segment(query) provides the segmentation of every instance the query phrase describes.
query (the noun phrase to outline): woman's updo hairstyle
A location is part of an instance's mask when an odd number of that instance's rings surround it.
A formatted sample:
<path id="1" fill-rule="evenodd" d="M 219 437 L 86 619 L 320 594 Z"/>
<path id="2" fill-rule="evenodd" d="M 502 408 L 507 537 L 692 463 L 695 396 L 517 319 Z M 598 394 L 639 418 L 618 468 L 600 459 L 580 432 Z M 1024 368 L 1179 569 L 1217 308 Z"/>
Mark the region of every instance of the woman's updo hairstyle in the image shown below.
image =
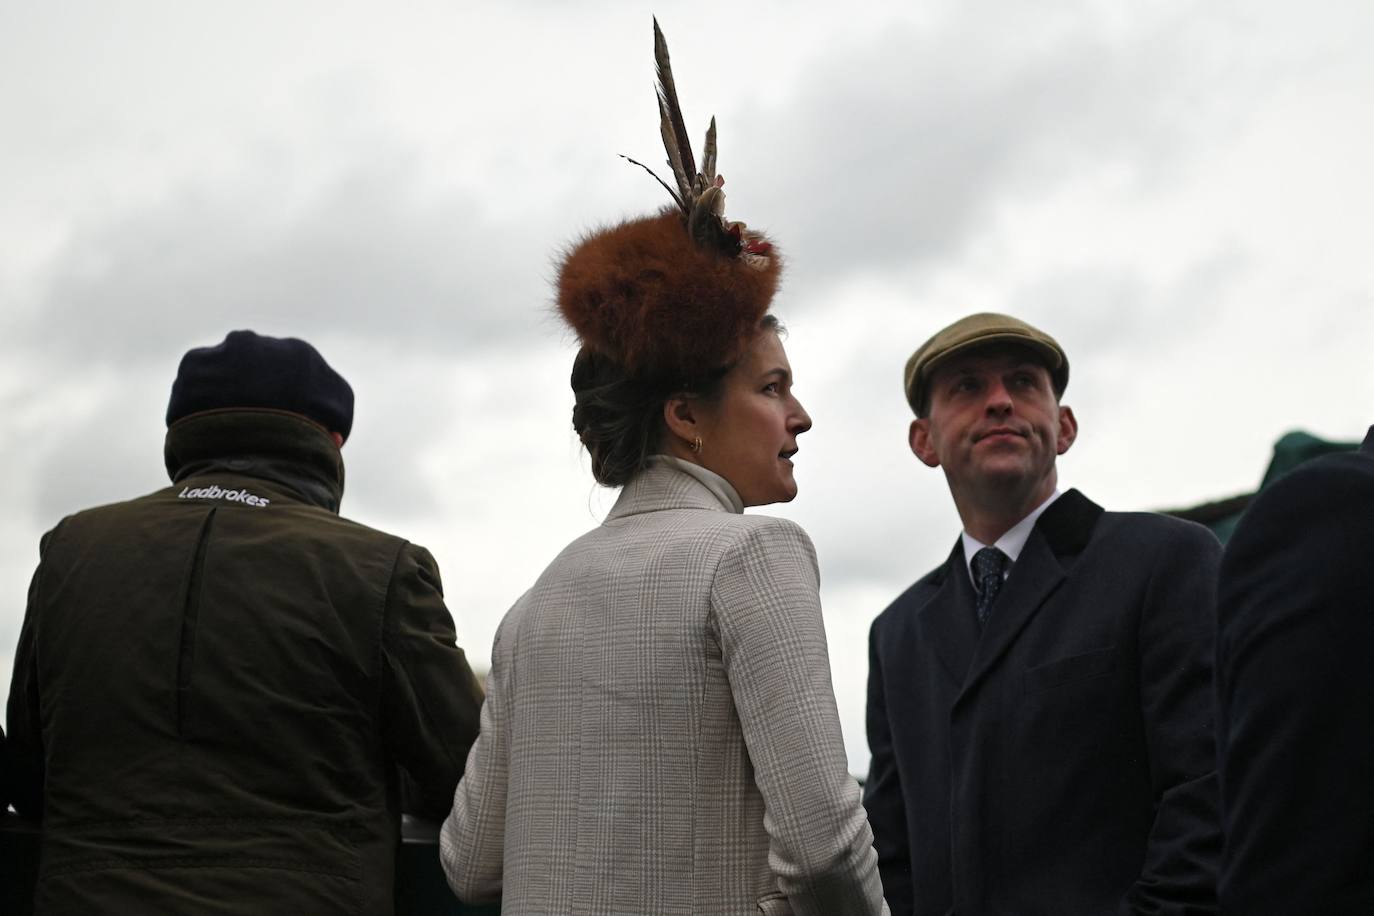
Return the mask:
<path id="1" fill-rule="evenodd" d="M 723 380 L 738 359 L 694 379 L 685 379 L 675 384 L 630 375 L 617 362 L 588 347 L 582 347 L 575 358 L 570 380 L 575 399 L 571 422 L 590 458 L 593 475 L 597 482 L 608 487 L 621 487 L 647 465 L 648 458 L 659 450 L 659 437 L 662 433 L 662 410 L 664 402 L 671 397 L 686 394 L 709 401 L 718 397 Z M 754 332 L 781 331 L 781 325 L 773 314 L 764 314 Z"/>
<path id="2" fill-rule="evenodd" d="M 594 350 L 582 347 L 574 360 L 570 383 L 575 395 L 572 419 L 573 427 L 590 458 L 592 473 L 598 483 L 611 487 L 623 486 L 643 467 L 656 447 L 659 434 L 660 414 L 666 395 L 661 395 L 657 388 L 630 376 L 614 361 Z"/>

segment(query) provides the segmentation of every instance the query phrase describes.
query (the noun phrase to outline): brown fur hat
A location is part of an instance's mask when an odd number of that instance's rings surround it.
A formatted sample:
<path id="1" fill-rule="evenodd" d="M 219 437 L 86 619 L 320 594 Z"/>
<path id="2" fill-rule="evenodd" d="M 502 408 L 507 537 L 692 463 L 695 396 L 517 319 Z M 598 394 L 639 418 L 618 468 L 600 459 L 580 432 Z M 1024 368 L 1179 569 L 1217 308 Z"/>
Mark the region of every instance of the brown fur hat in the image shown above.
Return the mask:
<path id="1" fill-rule="evenodd" d="M 557 283 L 559 309 L 582 343 L 616 361 L 630 374 L 672 383 L 700 378 L 737 360 L 767 311 L 778 285 L 782 265 L 774 248 L 756 232 L 748 232 L 748 247 L 767 251 L 766 257 L 733 256 L 694 244 L 680 211 L 668 207 L 655 216 L 632 219 L 588 235 L 569 249 L 563 259 Z"/>

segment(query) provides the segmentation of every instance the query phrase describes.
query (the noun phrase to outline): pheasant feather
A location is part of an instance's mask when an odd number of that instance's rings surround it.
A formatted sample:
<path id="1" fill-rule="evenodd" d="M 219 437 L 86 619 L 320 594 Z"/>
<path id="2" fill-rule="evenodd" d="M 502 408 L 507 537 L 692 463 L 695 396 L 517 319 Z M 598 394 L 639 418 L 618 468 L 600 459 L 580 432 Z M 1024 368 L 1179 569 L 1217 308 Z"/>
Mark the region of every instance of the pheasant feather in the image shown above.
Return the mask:
<path id="1" fill-rule="evenodd" d="M 618 154 L 623 158 L 627 160 L 628 162 L 641 168 L 653 177 L 670 195 L 680 208 L 686 209 L 682 200 L 676 192 L 663 181 L 652 169 L 640 162 L 630 157 L 623 154 Z"/>
<path id="2" fill-rule="evenodd" d="M 716 132 L 716 121 L 712 115 L 708 129 L 703 150 L 703 161 L 701 171 L 706 180 L 708 186 L 715 182 L 716 174 L 717 145 Z"/>
<path id="3" fill-rule="evenodd" d="M 689 201 L 692 195 L 692 178 L 684 171 L 679 148 L 670 117 L 661 94 L 658 99 L 661 118 L 661 134 L 668 157 L 668 164 L 672 170 L 679 192 L 675 197 L 686 213 L 689 209 Z"/>
<path id="4" fill-rule="evenodd" d="M 673 167 L 680 187 L 685 187 L 689 194 L 696 176 L 696 166 L 675 86 L 666 40 L 655 18 L 653 23 L 655 39 L 655 57 L 658 82 L 657 88 L 663 125 L 662 131 L 669 162 Z M 684 200 L 689 206 L 691 202 Z"/>

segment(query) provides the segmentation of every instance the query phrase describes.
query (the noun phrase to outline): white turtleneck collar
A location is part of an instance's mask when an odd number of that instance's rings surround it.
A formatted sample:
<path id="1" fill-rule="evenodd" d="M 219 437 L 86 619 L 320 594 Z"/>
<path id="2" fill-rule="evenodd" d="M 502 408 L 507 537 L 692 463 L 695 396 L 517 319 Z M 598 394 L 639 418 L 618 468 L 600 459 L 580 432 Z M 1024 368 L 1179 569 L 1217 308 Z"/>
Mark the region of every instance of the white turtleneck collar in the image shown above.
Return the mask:
<path id="1" fill-rule="evenodd" d="M 710 491 L 721 503 L 724 508 L 737 514 L 742 513 L 744 508 L 743 502 L 735 488 L 722 476 L 698 464 L 666 454 L 657 454 L 649 457 L 649 462 L 673 467 L 693 477 Z"/>

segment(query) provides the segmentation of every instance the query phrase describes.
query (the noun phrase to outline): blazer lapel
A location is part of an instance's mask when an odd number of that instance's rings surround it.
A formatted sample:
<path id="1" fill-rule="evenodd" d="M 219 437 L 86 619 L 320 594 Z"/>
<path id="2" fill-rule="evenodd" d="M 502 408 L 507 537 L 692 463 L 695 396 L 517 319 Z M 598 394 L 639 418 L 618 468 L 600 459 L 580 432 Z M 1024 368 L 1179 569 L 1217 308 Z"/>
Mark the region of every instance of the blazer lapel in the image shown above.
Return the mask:
<path id="1" fill-rule="evenodd" d="M 1103 510 L 1075 489 L 1062 494 L 1039 518 L 992 609 L 986 626 L 979 640 L 958 702 L 968 695 L 994 666 L 1068 574 L 1072 561 L 1086 545 L 1094 527 Z"/>
<path id="2" fill-rule="evenodd" d="M 975 612 L 975 593 L 967 571 L 961 542 L 957 542 L 943 569 L 943 579 L 936 592 L 919 614 L 918 622 L 919 632 L 918 642 L 933 646 L 937 656 L 956 686 L 964 684 L 979 638 Z"/>

